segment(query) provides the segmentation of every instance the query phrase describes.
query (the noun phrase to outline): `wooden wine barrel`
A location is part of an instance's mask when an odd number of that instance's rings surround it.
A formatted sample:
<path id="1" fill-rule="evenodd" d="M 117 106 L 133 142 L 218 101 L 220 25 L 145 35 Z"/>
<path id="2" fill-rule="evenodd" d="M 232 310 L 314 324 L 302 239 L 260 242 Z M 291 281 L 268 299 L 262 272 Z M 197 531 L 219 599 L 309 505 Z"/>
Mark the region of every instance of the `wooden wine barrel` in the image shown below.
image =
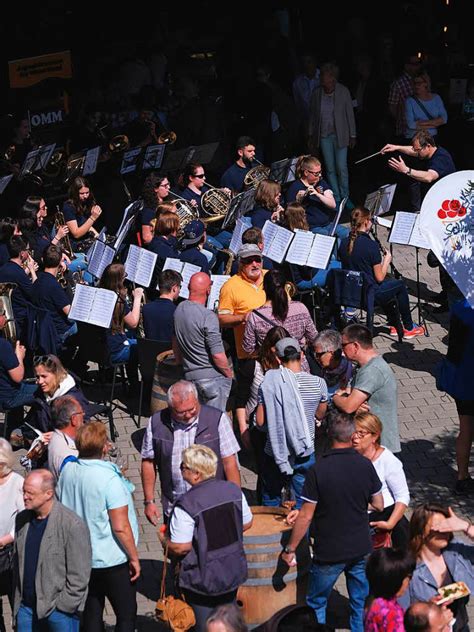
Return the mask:
<path id="1" fill-rule="evenodd" d="M 166 396 L 168 390 L 170 386 L 184 377 L 181 365 L 177 365 L 174 358 L 173 351 L 168 350 L 158 354 L 152 388 L 150 409 L 152 414 L 161 410 L 168 406 Z"/>
<path id="2" fill-rule="evenodd" d="M 247 625 L 251 628 L 262 624 L 282 608 L 294 604 L 305 604 L 307 580 L 311 562 L 308 543 L 306 539 L 301 542 L 296 552 L 297 566 L 289 567 L 282 561 L 280 556 L 283 546 L 288 542 L 291 530 L 284 520 L 287 510 L 277 507 L 251 507 L 253 515 L 253 525 L 243 536 L 248 568 L 248 579 L 238 590 L 237 601 L 242 610 Z"/>

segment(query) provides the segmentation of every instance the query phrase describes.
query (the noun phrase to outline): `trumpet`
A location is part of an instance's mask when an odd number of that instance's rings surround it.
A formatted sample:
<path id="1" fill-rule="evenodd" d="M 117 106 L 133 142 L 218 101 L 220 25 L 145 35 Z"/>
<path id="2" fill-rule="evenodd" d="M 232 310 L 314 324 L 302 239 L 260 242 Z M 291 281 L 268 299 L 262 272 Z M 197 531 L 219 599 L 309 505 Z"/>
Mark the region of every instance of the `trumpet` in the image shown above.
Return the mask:
<path id="1" fill-rule="evenodd" d="M 6 318 L 6 322 L 3 331 L 6 339 L 13 345 L 15 345 L 17 340 L 17 333 L 11 298 L 13 290 L 17 287 L 16 284 L 10 283 L 0 283 L 0 314 L 3 314 Z"/>
<path id="2" fill-rule="evenodd" d="M 67 233 L 60 241 L 63 252 L 70 258 L 73 258 L 73 252 L 69 236 Z M 55 216 L 54 225 L 57 233 L 60 227 L 66 224 L 64 216 L 62 212 L 58 210 Z"/>

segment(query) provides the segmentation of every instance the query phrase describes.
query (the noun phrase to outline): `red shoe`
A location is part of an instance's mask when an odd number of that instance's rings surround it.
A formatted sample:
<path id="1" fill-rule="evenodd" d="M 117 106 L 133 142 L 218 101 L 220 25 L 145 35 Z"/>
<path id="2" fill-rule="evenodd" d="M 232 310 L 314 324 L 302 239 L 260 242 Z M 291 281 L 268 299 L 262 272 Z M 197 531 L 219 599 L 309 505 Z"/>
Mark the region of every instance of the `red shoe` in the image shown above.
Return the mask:
<path id="1" fill-rule="evenodd" d="M 417 336 L 424 336 L 425 334 L 425 330 L 423 326 L 419 326 L 414 323 L 413 329 L 409 330 L 404 329 L 404 339 L 409 339 L 413 338 Z"/>
<path id="2" fill-rule="evenodd" d="M 389 335 L 393 337 L 398 337 L 398 335 L 397 331 L 395 327 L 391 326 L 389 331 Z"/>

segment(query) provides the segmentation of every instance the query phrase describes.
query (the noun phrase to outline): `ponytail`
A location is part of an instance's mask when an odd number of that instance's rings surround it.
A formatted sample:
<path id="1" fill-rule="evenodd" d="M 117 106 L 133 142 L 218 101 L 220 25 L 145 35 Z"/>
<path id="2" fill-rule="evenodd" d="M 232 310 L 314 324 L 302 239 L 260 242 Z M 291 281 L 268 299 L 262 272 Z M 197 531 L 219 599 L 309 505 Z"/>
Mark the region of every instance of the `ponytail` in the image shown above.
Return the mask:
<path id="1" fill-rule="evenodd" d="M 315 166 L 321 166 L 320 160 L 314 156 L 310 155 L 301 155 L 298 159 L 295 169 L 295 173 L 296 179 L 301 179 L 304 175 L 304 171 L 308 170 Z"/>
<path id="2" fill-rule="evenodd" d="M 351 214 L 350 229 L 349 239 L 347 251 L 348 255 L 351 255 L 354 247 L 355 242 L 361 231 L 363 225 L 367 219 L 371 217 L 371 212 L 366 208 L 362 206 L 356 206 L 353 210 Z"/>
<path id="3" fill-rule="evenodd" d="M 272 305 L 272 313 L 274 317 L 282 322 L 286 320 L 289 308 L 289 299 L 285 287 L 285 276 L 278 270 L 269 270 L 264 277 L 264 289 L 266 294 L 266 298 L 270 300 Z"/>

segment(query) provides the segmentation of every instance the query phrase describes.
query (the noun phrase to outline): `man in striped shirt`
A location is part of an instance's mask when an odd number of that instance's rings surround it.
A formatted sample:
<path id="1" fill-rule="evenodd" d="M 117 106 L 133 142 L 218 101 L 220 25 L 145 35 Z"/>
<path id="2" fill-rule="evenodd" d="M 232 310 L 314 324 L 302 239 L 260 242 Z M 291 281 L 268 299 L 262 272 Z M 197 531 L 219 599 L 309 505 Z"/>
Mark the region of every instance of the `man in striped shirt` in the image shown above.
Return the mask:
<path id="1" fill-rule="evenodd" d="M 328 397 L 327 386 L 323 379 L 303 371 L 301 366 L 302 354 L 298 340 L 291 338 L 285 338 L 277 342 L 275 349 L 281 368 L 268 371 L 259 390 L 256 420 L 258 426 L 274 426 L 276 422 L 280 427 L 268 433 L 264 454 L 262 469 L 262 497 L 264 506 L 278 506 L 282 503 L 281 492 L 282 488 L 289 484 L 296 501 L 297 509 L 302 505 L 301 492 L 307 471 L 315 461 L 314 450 L 316 420 L 322 420 L 326 414 Z M 266 388 L 265 380 L 273 382 L 274 373 L 283 371 L 282 381 L 294 386 L 293 396 L 299 409 L 303 414 L 312 447 L 311 454 L 304 456 L 291 454 L 292 441 L 289 436 L 296 427 L 299 420 L 284 418 L 288 413 L 288 402 L 280 399 L 277 394 Z M 288 460 L 292 466 L 293 472 L 289 477 L 283 473 L 275 461 L 275 454 L 281 451 L 282 444 L 288 446 Z M 268 408 L 270 404 L 275 411 L 279 401 L 281 401 L 281 414 L 275 415 L 275 419 L 270 419 Z M 282 442 L 278 438 L 283 431 L 287 440 Z"/>

